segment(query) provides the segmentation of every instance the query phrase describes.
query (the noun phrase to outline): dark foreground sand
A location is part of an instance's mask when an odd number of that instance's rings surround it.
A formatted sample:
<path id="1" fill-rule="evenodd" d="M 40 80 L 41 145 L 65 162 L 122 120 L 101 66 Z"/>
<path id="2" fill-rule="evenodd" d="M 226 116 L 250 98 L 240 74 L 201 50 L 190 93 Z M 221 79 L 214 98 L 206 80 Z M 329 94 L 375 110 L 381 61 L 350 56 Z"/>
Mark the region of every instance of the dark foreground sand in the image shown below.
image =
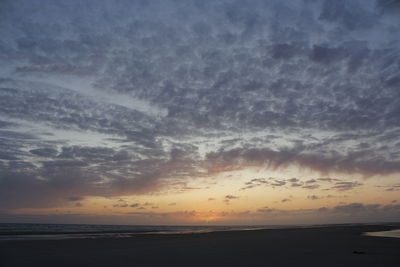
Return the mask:
<path id="1" fill-rule="evenodd" d="M 129 238 L 73 239 L 65 240 L 13 241 L 0 241 L 0 266 L 364 266 L 400 266 L 400 239 L 392 238 L 364 236 L 361 232 L 389 230 L 400 227 L 378 226 L 364 226 L 339 226 L 320 228 L 267 230 L 207 233 L 201 234 L 167 235 L 141 235 Z"/>

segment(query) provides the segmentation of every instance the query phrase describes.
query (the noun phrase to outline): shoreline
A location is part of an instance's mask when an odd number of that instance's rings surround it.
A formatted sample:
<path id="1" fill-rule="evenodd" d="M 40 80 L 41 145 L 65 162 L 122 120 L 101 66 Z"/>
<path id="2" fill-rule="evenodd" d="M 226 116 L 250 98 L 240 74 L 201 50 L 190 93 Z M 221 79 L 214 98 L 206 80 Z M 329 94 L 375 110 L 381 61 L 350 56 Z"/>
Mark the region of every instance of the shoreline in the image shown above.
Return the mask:
<path id="1" fill-rule="evenodd" d="M 379 226 L 387 229 L 383 231 L 364 232 L 360 234 L 362 235 L 380 237 L 400 238 L 400 223 L 391 223 L 387 224 L 344 224 L 322 225 L 301 225 L 295 226 L 291 225 L 285 226 L 241 226 L 237 227 L 233 226 L 202 227 L 196 226 L 185 226 L 186 229 L 179 229 L 179 226 L 172 227 L 177 229 L 148 230 L 130 230 L 126 229 L 120 230 L 108 230 L 64 231 L 0 231 L 0 242 L 6 241 L 51 240 L 80 239 L 114 238 L 132 238 L 138 235 L 179 235 L 202 234 L 221 232 L 263 231 L 274 230 L 314 229 L 321 228 L 344 227 Z M 130 226 L 131 228 L 136 226 Z"/>
<path id="2" fill-rule="evenodd" d="M 389 230 L 374 232 L 366 232 L 361 234 L 372 236 L 400 237 L 400 235 L 390 235 L 391 232 L 400 232 L 400 223 L 389 223 L 385 224 L 349 224 L 305 225 L 292 225 L 270 226 L 182 226 L 151 226 L 147 228 L 144 226 L 125 226 L 130 228 L 139 227 L 135 230 L 131 229 L 111 230 L 64 230 L 60 231 L 26 230 L 14 230 L 12 231 L 0 230 L 0 242 L 6 240 L 47 240 L 91 238 L 126 238 L 133 237 L 137 235 L 169 235 L 192 234 L 200 234 L 218 232 L 258 231 L 271 230 L 309 229 L 339 227 L 349 227 L 372 226 L 376 225 L 384 227 L 388 227 Z M 158 230 L 154 229 L 156 227 L 160 228 Z"/>

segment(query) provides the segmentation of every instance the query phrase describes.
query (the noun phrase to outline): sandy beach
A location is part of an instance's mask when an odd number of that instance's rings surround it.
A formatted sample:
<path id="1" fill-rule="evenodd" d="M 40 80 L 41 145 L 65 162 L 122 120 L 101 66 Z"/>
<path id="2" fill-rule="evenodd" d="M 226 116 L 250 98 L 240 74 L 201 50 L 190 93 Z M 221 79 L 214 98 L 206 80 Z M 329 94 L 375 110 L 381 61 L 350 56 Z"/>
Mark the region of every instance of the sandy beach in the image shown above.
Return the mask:
<path id="1" fill-rule="evenodd" d="M 198 234 L 183 234 L 167 235 L 151 234 L 125 238 L 71 239 L 59 240 L 0 241 L 0 266 L 364 266 L 400 266 L 400 239 L 396 238 L 366 236 L 361 233 L 396 229 L 399 226 L 369 225 L 355 226 L 335 226 L 316 228 L 307 228 L 222 232 L 217 232 Z"/>

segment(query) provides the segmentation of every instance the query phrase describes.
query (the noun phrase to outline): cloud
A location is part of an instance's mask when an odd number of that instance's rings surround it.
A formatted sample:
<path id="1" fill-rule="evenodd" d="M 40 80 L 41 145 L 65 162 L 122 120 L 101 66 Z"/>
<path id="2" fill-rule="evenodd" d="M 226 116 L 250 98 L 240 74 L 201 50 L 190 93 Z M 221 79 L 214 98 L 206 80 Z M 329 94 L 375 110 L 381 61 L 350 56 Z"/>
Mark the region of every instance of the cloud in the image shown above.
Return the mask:
<path id="1" fill-rule="evenodd" d="M 226 204 L 230 204 L 230 201 L 239 199 L 240 197 L 232 195 L 227 195 L 224 197 L 224 201 Z"/>
<path id="2" fill-rule="evenodd" d="M 232 195 L 227 195 L 226 194 L 225 199 L 229 199 L 229 200 L 233 199 L 237 199 L 240 197 Z"/>
<path id="3" fill-rule="evenodd" d="M 279 187 L 284 185 L 287 183 L 284 181 L 276 180 L 270 185 Z"/>
<path id="4" fill-rule="evenodd" d="M 318 178 L 317 180 L 324 182 L 330 182 L 328 183 L 340 181 L 340 179 L 330 178 Z"/>
<path id="5" fill-rule="evenodd" d="M 353 181 L 342 181 L 341 179 L 333 178 L 327 178 L 307 179 L 309 180 L 295 178 L 291 178 L 287 179 L 283 178 L 276 178 L 270 177 L 267 179 L 263 178 L 259 178 L 253 179 L 245 183 L 245 186 L 240 189 L 243 190 L 255 188 L 261 186 L 268 186 L 273 188 L 278 187 L 282 187 L 286 185 L 290 185 L 290 187 L 296 187 L 304 189 L 311 190 L 321 188 L 322 185 L 326 185 L 327 182 L 330 187 L 323 190 L 349 191 L 362 186 L 363 184 L 359 182 Z M 385 187 L 387 191 L 392 191 L 396 190 L 396 185 L 395 185 Z"/>
<path id="6" fill-rule="evenodd" d="M 336 182 L 334 186 L 330 188 L 340 191 L 344 191 L 351 190 L 358 187 L 362 186 L 364 184 L 357 182 Z"/>
<path id="7" fill-rule="evenodd" d="M 310 195 L 306 197 L 308 198 L 306 199 L 314 200 L 318 200 L 322 198 L 323 197 L 321 197 L 314 195 Z"/>
<path id="8" fill-rule="evenodd" d="M 288 150 L 277 151 L 267 148 L 256 149 L 254 148 L 245 148 L 226 150 L 221 150 L 217 152 L 212 152 L 207 155 L 207 160 L 216 164 L 233 164 L 241 161 L 248 164 L 257 164 L 261 166 L 269 166 L 274 169 L 279 168 L 286 167 L 290 165 L 296 165 L 309 168 L 309 169 L 323 173 L 333 172 L 350 173 L 359 173 L 367 175 L 388 174 L 397 172 L 400 170 L 398 162 L 385 161 L 381 159 L 372 161 L 370 160 L 360 161 L 351 155 L 345 156 L 325 157 L 321 155 L 305 153 L 303 148 L 295 148 Z"/>
<path id="9" fill-rule="evenodd" d="M 315 179 L 311 179 L 304 182 L 307 184 L 313 184 L 317 182 Z"/>
<path id="10" fill-rule="evenodd" d="M 377 6 L 382 12 L 387 13 L 395 13 L 400 11 L 400 5 L 399 1 L 395 0 L 377 0 L 376 3 Z"/>
<path id="11" fill-rule="evenodd" d="M 375 204 L 353 203 L 335 206 L 331 208 L 329 207 L 322 207 L 314 209 L 292 210 L 283 210 L 266 207 L 258 209 L 257 211 L 262 217 L 266 216 L 267 219 L 290 218 L 294 221 L 297 219 L 302 221 L 306 217 L 310 218 L 306 221 L 310 222 L 310 220 L 318 221 L 318 219 L 325 218 L 322 220 L 341 222 L 349 222 L 349 218 L 345 216 L 351 216 L 350 221 L 356 222 L 363 221 L 375 222 L 383 218 L 389 221 L 399 217 L 398 212 L 400 208 L 400 205 L 385 205 Z"/>
<path id="12" fill-rule="evenodd" d="M 308 189 L 312 189 L 310 190 L 315 189 L 316 189 L 320 187 L 320 185 L 316 184 L 313 184 L 309 185 L 305 185 L 301 187 L 303 188 Z"/>
<path id="13" fill-rule="evenodd" d="M 233 211 L 209 212 L 202 212 L 194 210 L 184 210 L 173 212 L 157 212 L 129 211 L 115 215 L 59 214 L 20 214 L 0 213 L 0 219 L 4 222 L 10 222 L 15 221 L 26 222 L 71 223 L 75 222 L 86 223 L 95 223 L 110 224 L 120 222 L 126 222 L 134 220 L 139 223 L 144 224 L 172 224 L 183 221 L 192 224 L 205 224 L 203 218 L 219 218 L 215 221 L 209 221 L 209 223 L 218 225 L 225 225 L 234 223 L 245 225 L 251 222 L 256 222 L 260 224 L 274 223 L 275 224 L 305 224 L 330 223 L 369 222 L 373 223 L 379 221 L 398 221 L 399 217 L 400 205 L 387 205 L 356 203 L 351 203 L 330 208 L 323 206 L 319 208 L 311 209 L 277 209 L 270 207 L 263 207 L 253 211 L 245 211 L 237 212 Z"/>
<path id="14" fill-rule="evenodd" d="M 245 186 L 240 190 L 244 190 L 253 188 L 258 187 L 263 185 L 267 185 L 270 184 L 267 180 L 266 178 L 255 178 L 245 183 Z"/>
<path id="15" fill-rule="evenodd" d="M 129 207 L 134 208 L 139 210 L 143 210 L 147 208 L 156 209 L 158 209 L 158 206 L 156 204 L 148 202 L 144 202 L 146 203 L 134 203 L 129 205 Z"/>
<path id="16" fill-rule="evenodd" d="M 56 149 L 50 148 L 40 148 L 38 149 L 33 149 L 29 151 L 31 153 L 38 156 L 43 157 L 53 157 L 57 156 L 58 152 Z"/>
<path id="17" fill-rule="evenodd" d="M 387 185 L 381 185 L 376 187 L 385 188 L 385 191 L 389 192 L 393 192 L 398 191 L 400 190 L 400 184 L 391 184 Z"/>
<path id="18" fill-rule="evenodd" d="M 73 202 L 77 201 L 81 201 L 85 199 L 84 198 L 79 196 L 72 196 L 70 197 L 69 198 L 68 196 L 67 201 Z"/>
<path id="19" fill-rule="evenodd" d="M 117 207 L 121 208 L 125 208 L 129 206 L 127 203 L 122 203 L 124 204 L 114 204 L 113 207 L 115 208 L 119 208 Z"/>
<path id="20" fill-rule="evenodd" d="M 385 0 L 345 1 L 257 1 L 245 6 L 237 1 L 186 1 L 184 5 L 174 1 L 161 1 L 145 5 L 143 1 L 119 1 L 110 6 L 106 1 L 87 0 L 84 5 L 74 0 L 62 4 L 50 0 L 22 1 L 4 1 L 0 4 L 1 24 L 0 59 L 4 62 L 0 68 L 0 197 L 2 208 L 46 207 L 59 205 L 72 196 L 116 196 L 160 191 L 179 182 L 183 184 L 194 178 L 212 176 L 220 172 L 257 166 L 274 169 L 296 166 L 324 174 L 355 174 L 368 177 L 400 173 L 398 88 L 399 82 L 399 35 L 398 2 Z M 244 186 L 243 190 L 262 186 L 316 188 L 323 182 L 332 183 L 331 189 L 342 191 L 358 188 L 362 184 L 325 178 L 309 184 L 293 179 L 287 180 L 255 180 Z"/>
<path id="21" fill-rule="evenodd" d="M 362 212 L 371 211 L 375 211 L 380 209 L 382 205 L 376 204 L 365 205 L 361 203 L 352 203 L 350 204 L 341 205 L 334 207 L 334 211 L 336 212 L 352 214 Z"/>

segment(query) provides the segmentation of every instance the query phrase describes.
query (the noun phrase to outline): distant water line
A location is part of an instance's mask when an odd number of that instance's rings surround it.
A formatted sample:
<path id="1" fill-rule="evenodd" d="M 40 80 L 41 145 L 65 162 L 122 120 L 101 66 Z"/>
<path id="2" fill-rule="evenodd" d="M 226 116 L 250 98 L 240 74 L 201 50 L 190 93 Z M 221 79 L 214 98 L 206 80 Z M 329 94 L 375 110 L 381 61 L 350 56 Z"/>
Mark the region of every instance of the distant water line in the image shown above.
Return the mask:
<path id="1" fill-rule="evenodd" d="M 124 225 L 99 225 L 77 224 L 56 224 L 12 223 L 0 223 L 0 241 L 21 240 L 46 240 L 69 239 L 117 238 L 121 238 L 134 237 L 140 235 L 159 234 L 163 235 L 170 234 L 200 234 L 213 232 L 236 231 L 242 231 L 282 229 L 295 228 L 295 229 L 310 228 L 344 227 L 361 225 L 360 224 L 316 225 L 271 225 L 265 226 L 255 225 L 247 226 L 243 225 L 239 226 L 152 226 Z M 395 230 L 375 232 L 366 232 L 362 235 L 386 237 L 400 238 L 400 229 Z"/>
<path id="2" fill-rule="evenodd" d="M 123 238 L 146 234 L 196 234 L 223 231 L 233 231 L 256 230 L 269 228 L 270 229 L 281 228 L 278 226 L 263 227 L 257 226 L 134 226 L 112 225 L 83 225 L 61 224 L 26 224 L 0 223 L 0 241 L 11 240 L 25 240 L 52 239 L 101 238 Z"/>

